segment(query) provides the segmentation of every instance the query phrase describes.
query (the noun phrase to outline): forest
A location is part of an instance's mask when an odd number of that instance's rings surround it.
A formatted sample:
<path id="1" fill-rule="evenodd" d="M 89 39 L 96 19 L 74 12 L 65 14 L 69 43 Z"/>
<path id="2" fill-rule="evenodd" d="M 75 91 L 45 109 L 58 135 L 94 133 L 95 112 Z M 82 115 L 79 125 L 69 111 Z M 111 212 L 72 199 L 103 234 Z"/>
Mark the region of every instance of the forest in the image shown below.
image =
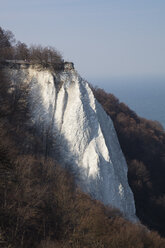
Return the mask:
<path id="1" fill-rule="evenodd" d="M 165 171 L 165 131 L 159 122 L 155 121 L 150 121 L 140 117 L 134 112 L 127 107 L 124 103 L 120 103 L 118 99 L 114 95 L 106 93 L 103 89 L 92 89 L 96 98 L 102 105 L 107 114 L 112 118 L 122 150 L 126 158 L 128 166 L 128 177 L 129 183 L 134 194 L 137 215 L 142 222 L 144 224 L 150 228 L 158 231 L 165 237 L 165 183 L 164 179 Z"/>
<path id="2" fill-rule="evenodd" d="M 13 90 L 9 90 L 13 87 L 9 77 L 4 72 L 0 67 L 0 247 L 17 248 L 15 247 L 72 248 L 83 248 L 87 247 L 96 248 L 115 248 L 122 247 L 132 248 L 136 247 L 141 248 L 161 248 L 165 247 L 165 239 L 160 236 L 165 236 L 165 228 L 164 213 L 165 205 L 164 188 L 165 146 L 165 132 L 159 123 L 146 120 L 139 117 L 124 104 L 111 94 L 109 94 L 100 89 L 93 89 L 96 98 L 100 102 L 107 113 L 113 120 L 123 152 L 127 160 L 129 183 L 133 191 L 135 199 L 137 214 L 142 224 L 134 224 L 123 218 L 122 214 L 116 209 L 104 205 L 100 202 L 93 199 L 88 195 L 82 192 L 76 185 L 74 172 L 62 167 L 58 162 L 58 154 L 55 160 L 50 157 L 48 150 L 45 155 L 45 147 L 43 143 L 45 133 L 40 134 L 30 122 L 30 113 L 28 97 L 28 88 L 20 82 L 19 87 Z M 10 31 L 6 31 L 0 28 L 0 53 L 1 60 L 10 59 L 10 57 L 1 57 L 4 52 L 9 55 L 8 51 L 15 51 L 17 43 L 14 43 L 14 37 Z M 56 150 L 56 144 L 49 136 L 49 138 Z M 20 56 L 19 59 L 25 59 Z"/>

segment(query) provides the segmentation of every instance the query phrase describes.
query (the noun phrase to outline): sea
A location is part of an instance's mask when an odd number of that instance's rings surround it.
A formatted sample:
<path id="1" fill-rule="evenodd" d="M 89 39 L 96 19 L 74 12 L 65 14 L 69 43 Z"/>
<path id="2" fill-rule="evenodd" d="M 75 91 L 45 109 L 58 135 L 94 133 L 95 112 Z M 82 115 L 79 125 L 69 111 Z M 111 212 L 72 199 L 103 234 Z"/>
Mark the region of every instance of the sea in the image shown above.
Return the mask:
<path id="1" fill-rule="evenodd" d="M 140 116 L 150 120 L 159 121 L 165 130 L 165 77 L 144 77 L 118 78 L 113 78 L 101 80 L 95 79 L 91 80 L 93 85 L 104 89 L 106 92 L 114 94 L 121 102 L 123 102 Z"/>

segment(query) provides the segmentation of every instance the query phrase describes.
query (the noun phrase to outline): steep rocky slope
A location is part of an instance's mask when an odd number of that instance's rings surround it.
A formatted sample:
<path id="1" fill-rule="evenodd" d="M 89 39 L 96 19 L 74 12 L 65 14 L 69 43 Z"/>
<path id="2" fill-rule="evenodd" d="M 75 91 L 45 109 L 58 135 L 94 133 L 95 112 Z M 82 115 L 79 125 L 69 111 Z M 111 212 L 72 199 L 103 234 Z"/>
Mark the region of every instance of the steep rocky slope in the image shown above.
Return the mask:
<path id="1" fill-rule="evenodd" d="M 82 79 L 75 70 L 69 67 L 62 71 L 53 73 L 48 70 L 40 70 L 29 66 L 27 69 L 13 69 L 7 70 L 13 82 L 13 86 L 19 82 L 23 82 L 29 86 L 29 96 L 31 108 L 32 122 L 40 131 L 46 134 L 44 139 L 45 147 L 49 147 L 49 139 L 46 138 L 52 136 L 56 143 L 56 147 L 58 147 L 60 163 L 68 166 L 72 166 L 72 170 L 76 171 L 77 179 L 77 184 L 86 192 L 90 193 L 93 198 L 100 200 L 104 203 L 120 209 L 126 217 L 132 220 L 136 220 L 134 201 L 132 192 L 128 184 L 127 177 L 127 165 L 119 144 L 115 130 L 112 121 L 95 98 L 87 82 Z M 51 149 L 52 156 L 56 156 Z"/>

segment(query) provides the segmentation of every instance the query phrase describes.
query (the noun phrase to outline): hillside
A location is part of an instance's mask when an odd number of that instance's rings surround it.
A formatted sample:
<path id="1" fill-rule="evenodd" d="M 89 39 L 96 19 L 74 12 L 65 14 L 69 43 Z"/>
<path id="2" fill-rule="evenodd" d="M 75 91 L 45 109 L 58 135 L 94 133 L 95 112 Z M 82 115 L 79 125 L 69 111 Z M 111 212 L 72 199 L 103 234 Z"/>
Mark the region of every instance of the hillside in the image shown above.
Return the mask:
<path id="1" fill-rule="evenodd" d="M 48 110 L 42 111 L 43 99 L 32 97 L 31 92 L 31 83 L 25 84 L 22 80 L 23 71 L 20 67 L 16 69 L 10 68 L 6 71 L 3 65 L 0 69 L 0 200 L 0 247 L 38 247 L 51 248 L 55 247 L 82 248 L 109 247 L 114 248 L 121 247 L 158 248 L 165 247 L 165 240 L 156 233 L 139 224 L 134 224 L 125 219 L 121 212 L 111 206 L 106 206 L 98 200 L 94 200 L 89 194 L 82 192 L 76 182 L 79 175 L 71 169 L 74 162 L 60 164 L 62 153 L 65 160 L 69 154 L 67 147 L 62 143 L 59 148 L 59 140 L 55 138 L 50 128 L 52 121 L 47 127 L 44 117 L 55 112 L 47 104 Z M 158 123 L 148 121 L 139 117 L 125 105 L 121 103 L 112 95 L 96 89 L 92 92 L 113 120 L 123 151 L 127 159 L 129 182 L 134 193 L 137 213 L 142 223 L 164 235 L 163 181 L 164 163 L 164 151 L 165 135 L 164 131 Z M 55 75 L 51 73 L 63 73 L 63 68 L 59 67 L 63 62 L 62 58 L 56 50 L 48 48 L 38 47 L 29 48 L 24 44 L 20 43 L 16 45 L 12 43 L 12 34 L 0 28 L 0 48 L 1 62 L 15 58 L 22 60 L 29 59 L 29 64 L 36 68 L 42 80 L 44 74 Z M 70 93 L 65 87 L 64 76 L 58 81 L 58 92 Z M 72 103 L 76 98 L 82 101 L 82 97 L 86 96 L 85 88 L 79 83 L 72 82 L 71 86 L 82 87 L 84 95 L 79 98 L 72 93 Z M 47 84 L 42 84 L 47 93 L 50 89 L 52 76 L 50 76 Z M 101 107 L 97 102 L 95 117 L 99 112 Z M 103 137 L 108 140 L 111 134 L 106 132 Z M 88 117 L 84 116 L 83 120 L 91 120 L 91 111 Z M 39 118 L 40 122 L 36 122 L 35 118 L 31 118 L 33 114 Z M 45 97 L 49 104 L 54 99 Z M 101 149 L 97 140 L 95 147 Z M 59 103 L 59 110 L 63 109 Z M 36 80 L 32 80 L 35 86 Z M 55 136 L 58 137 L 58 129 Z M 79 165 L 82 161 L 78 159 Z M 98 136 L 102 135 L 101 130 Z M 88 93 L 92 94 L 88 88 Z M 39 127 L 35 124 L 39 123 Z"/>
<path id="2" fill-rule="evenodd" d="M 29 127 L 29 111 L 27 102 L 25 89 L 20 89 L 19 99 L 17 103 L 5 86 L 7 86 L 7 82 L 3 76 L 1 70 L 1 78 L 0 82 L 1 88 L 0 94 L 3 101 L 1 105 L 0 134 L 0 200 L 0 241 L 1 247 L 10 247 L 14 248 L 21 247 L 27 248 L 31 247 L 58 248 L 74 248 L 88 247 L 94 248 L 110 247 L 114 248 L 123 247 L 134 248 L 132 247 L 158 248 L 165 247 L 165 240 L 161 238 L 158 234 L 150 231 L 139 224 L 134 224 L 124 219 L 119 211 L 110 207 L 107 207 L 98 201 L 92 199 L 89 195 L 85 194 L 76 186 L 75 181 L 76 175 L 61 166 L 45 152 L 45 147 L 43 141 L 43 137 L 37 131 L 34 126 Z"/>
<path id="3" fill-rule="evenodd" d="M 124 103 L 120 103 L 116 97 L 107 93 L 101 89 L 93 89 L 96 99 L 101 103 L 105 110 L 111 117 L 118 135 L 119 141 L 127 161 L 128 167 L 128 175 L 129 183 L 134 194 L 137 215 L 144 224 L 151 228 L 159 231 L 164 237 L 165 233 L 165 183 L 164 179 L 165 169 L 165 133 L 163 127 L 158 122 L 150 121 L 140 117 L 134 112 L 127 107 Z"/>

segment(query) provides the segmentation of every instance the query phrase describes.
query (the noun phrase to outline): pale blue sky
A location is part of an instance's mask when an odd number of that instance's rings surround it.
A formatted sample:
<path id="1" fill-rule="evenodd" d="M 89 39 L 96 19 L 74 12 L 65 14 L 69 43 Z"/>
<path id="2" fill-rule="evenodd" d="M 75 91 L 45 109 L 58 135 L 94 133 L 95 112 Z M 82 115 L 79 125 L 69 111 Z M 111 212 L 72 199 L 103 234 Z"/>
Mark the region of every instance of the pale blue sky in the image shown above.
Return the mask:
<path id="1" fill-rule="evenodd" d="M 153 77 L 165 77 L 165 0 L 84 0 L 4 0 L 0 0 L 0 26 L 13 32 L 18 40 L 24 41 L 28 44 L 38 44 L 55 46 L 63 55 L 65 60 L 73 61 L 76 68 L 82 76 L 89 80 L 93 78 L 104 79 L 115 77 Z"/>

